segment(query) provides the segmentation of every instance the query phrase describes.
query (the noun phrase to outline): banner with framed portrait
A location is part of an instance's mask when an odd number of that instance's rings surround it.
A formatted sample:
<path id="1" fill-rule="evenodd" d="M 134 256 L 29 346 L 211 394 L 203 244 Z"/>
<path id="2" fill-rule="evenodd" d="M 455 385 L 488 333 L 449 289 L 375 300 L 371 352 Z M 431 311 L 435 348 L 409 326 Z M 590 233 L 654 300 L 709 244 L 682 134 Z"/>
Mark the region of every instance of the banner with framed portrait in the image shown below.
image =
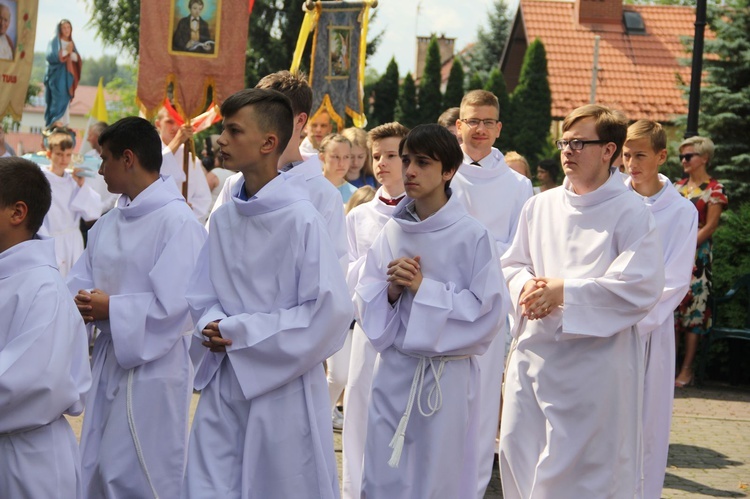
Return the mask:
<path id="1" fill-rule="evenodd" d="M 214 101 L 220 104 L 225 98 L 244 87 L 244 60 L 246 48 L 249 13 L 248 0 L 151 0 L 141 2 L 141 16 L 139 74 L 137 97 L 142 110 L 148 117 L 153 117 L 164 102 L 169 84 L 173 85 L 173 105 L 185 120 L 195 117 L 204 111 L 208 95 L 209 87 L 213 87 Z"/>
<path id="2" fill-rule="evenodd" d="M 0 0 L 0 118 L 9 115 L 15 120 L 20 121 L 22 116 L 32 70 L 37 20 L 38 0 Z"/>
<path id="3" fill-rule="evenodd" d="M 312 8 L 306 11 L 295 51 L 291 71 L 299 70 L 303 50 L 311 32 L 313 34 L 309 81 L 313 91 L 312 117 L 325 110 L 336 123 L 339 130 L 345 128 L 345 115 L 350 116 L 355 126 L 364 127 L 367 121 L 364 112 L 363 91 L 366 48 L 370 10 L 378 0 L 367 0 L 358 2 L 340 1 L 312 2 Z"/>

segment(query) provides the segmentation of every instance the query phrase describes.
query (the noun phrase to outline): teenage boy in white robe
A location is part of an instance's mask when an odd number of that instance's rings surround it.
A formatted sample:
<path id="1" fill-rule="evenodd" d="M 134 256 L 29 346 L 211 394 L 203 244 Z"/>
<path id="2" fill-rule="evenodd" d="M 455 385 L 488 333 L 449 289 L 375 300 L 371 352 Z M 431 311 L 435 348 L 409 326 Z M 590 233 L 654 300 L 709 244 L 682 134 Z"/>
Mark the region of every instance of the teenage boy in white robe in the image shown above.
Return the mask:
<path id="1" fill-rule="evenodd" d="M 51 188 L 43 173 L 35 163 L 16 157 L 0 158 L 0 318 L 0 461 L 0 498 L 34 498 L 51 497 L 82 498 L 79 448 L 74 434 L 63 414 L 78 415 L 83 411 L 84 398 L 91 385 L 86 330 L 56 266 L 53 241 L 36 235 L 51 204 Z"/>
<path id="2" fill-rule="evenodd" d="M 636 478 L 640 472 L 642 394 L 643 390 L 643 345 L 636 327 L 661 297 L 664 284 L 664 270 L 658 232 L 649 209 L 624 185 L 620 173 L 610 168 L 624 141 L 628 124 L 619 114 L 599 105 L 587 105 L 573 111 L 564 119 L 562 140 L 557 141 L 566 178 L 562 187 L 531 198 L 524 207 L 516 235 L 502 262 L 514 307 L 514 342 L 509 356 L 505 382 L 499 456 L 504 498 L 509 499 L 538 497 L 575 498 L 636 498 Z"/>
<path id="3" fill-rule="evenodd" d="M 196 217 L 201 223 L 205 223 L 211 209 L 212 198 L 211 193 L 203 166 L 198 158 L 193 158 L 190 151 L 185 152 L 185 145 L 193 136 L 193 128 L 189 123 L 179 126 L 175 120 L 166 109 L 162 108 L 158 113 L 155 124 L 162 141 L 162 153 L 163 157 L 161 171 L 161 175 L 170 176 L 175 183 L 179 192 L 183 192 L 183 185 L 186 180 L 183 162 L 185 153 L 189 155 L 188 161 L 187 190 L 187 201 Z"/>
<path id="4" fill-rule="evenodd" d="M 369 250 L 354 298 L 365 333 L 379 354 L 373 377 L 367 429 L 361 498 L 471 497 L 476 493 L 478 428 L 479 368 L 475 356 L 485 352 L 508 313 L 509 303 L 494 240 L 486 228 L 469 215 L 448 187 L 464 156 L 454 135 L 438 124 L 416 126 L 399 146 L 407 197 L 399 203 L 392 219 L 387 222 Z"/>
<path id="5" fill-rule="evenodd" d="M 84 243 L 80 228 L 80 220 L 91 221 L 95 220 L 102 214 L 102 203 L 100 195 L 85 183 L 85 177 L 77 175 L 77 170 L 67 171 L 72 162 L 74 142 L 68 133 L 57 132 L 50 135 L 47 142 L 47 156 L 50 161 L 49 168 L 43 168 L 52 189 L 52 205 L 40 230 L 40 234 L 54 238 L 57 267 L 64 278 L 84 250 Z"/>
<path id="6" fill-rule="evenodd" d="M 374 199 L 351 210 L 346 218 L 349 247 L 349 267 L 347 276 L 350 292 L 354 293 L 368 251 L 382 228 L 391 217 L 398 203 L 405 196 L 399 145 L 410 130 L 395 121 L 374 128 L 368 132 L 368 147 L 371 151 L 374 175 L 380 186 Z M 349 371 L 344 396 L 344 426 L 342 432 L 342 494 L 345 499 L 358 499 L 361 486 L 362 468 L 372 376 L 377 353 L 368 340 L 358 320 L 353 330 Z"/>
<path id="7" fill-rule="evenodd" d="M 199 350 L 195 384 L 202 392 L 192 427 L 186 482 L 187 497 L 201 498 L 210 497 L 298 497 L 300 493 L 324 499 L 339 498 L 327 383 L 322 362 L 342 346 L 354 313 L 345 278 L 322 218 L 309 201 L 304 177 L 277 171 L 278 159 L 293 133 L 293 112 L 289 99 L 275 90 L 245 89 L 229 97 L 221 106 L 225 129 L 218 140 L 225 166 L 243 173 L 242 181 L 235 183 L 232 199 L 211 216 L 209 238 L 201 253 L 187 296 L 196 325 L 194 346 Z"/>
<path id="8" fill-rule="evenodd" d="M 654 121 L 640 120 L 629 126 L 623 149 L 623 161 L 629 176 L 625 184 L 639 195 L 654 216 L 664 255 L 665 284 L 660 301 L 638 325 L 645 352 L 645 378 L 643 412 L 643 434 L 644 448 L 643 477 L 638 476 L 638 493 L 646 498 L 657 498 L 661 495 L 667 463 L 674 388 L 672 380 L 675 370 L 675 345 L 673 312 L 689 289 L 697 237 L 698 217 L 694 205 L 679 194 L 668 179 L 659 173 L 659 167 L 665 162 L 667 155 L 667 136 L 661 125 Z"/>
<path id="9" fill-rule="evenodd" d="M 501 152 L 492 146 L 501 133 L 502 124 L 499 120 L 499 101 L 493 93 L 482 90 L 475 90 L 467 93 L 462 100 L 460 107 L 460 117 L 456 122 L 457 132 L 462 138 L 461 145 L 464 159 L 452 183 L 456 197 L 463 203 L 469 213 L 487 227 L 495 240 L 498 255 L 502 255 L 510 244 L 516 232 L 520 213 L 524 204 L 533 194 L 531 183 L 526 177 L 516 172 L 507 165 Z M 502 377 L 505 363 L 507 328 L 504 320 L 498 333 L 486 353 L 479 356 L 481 392 L 480 405 L 481 416 L 480 420 L 479 467 L 477 498 L 482 499 L 490 480 L 497 446 L 496 442 L 500 409 Z"/>
<path id="10" fill-rule="evenodd" d="M 322 169 L 317 153 L 305 160 L 299 149 L 300 135 L 306 124 L 312 106 L 313 96 L 312 90 L 303 74 L 280 71 L 266 76 L 259 81 L 255 88 L 276 90 L 287 96 L 291 100 L 294 113 L 294 130 L 289 143 L 279 158 L 278 170 L 301 175 L 305 180 L 310 200 L 318 212 L 323 216 L 331 239 L 342 264 L 342 268 L 346 269 L 348 262 L 345 216 L 340 192 L 322 175 Z M 212 213 L 231 199 L 231 193 L 235 184 L 243 178 L 239 173 L 227 179 L 213 208 Z"/>
<path id="11" fill-rule="evenodd" d="M 192 364 L 189 356 L 190 334 L 193 326 L 185 296 L 187 284 L 206 234 L 172 180 L 159 175 L 162 157 L 160 139 L 154 126 L 140 117 L 123 118 L 106 129 L 100 137 L 102 163 L 100 169 L 110 191 L 121 194 L 115 207 L 102 217 L 89 232 L 88 246 L 68 276 L 68 286 L 86 323 L 93 323 L 101 331 L 95 341 L 92 359 L 94 382 L 84 420 L 81 441 L 84 488 L 87 497 L 181 497 L 187 450 L 188 414 L 192 391 Z"/>

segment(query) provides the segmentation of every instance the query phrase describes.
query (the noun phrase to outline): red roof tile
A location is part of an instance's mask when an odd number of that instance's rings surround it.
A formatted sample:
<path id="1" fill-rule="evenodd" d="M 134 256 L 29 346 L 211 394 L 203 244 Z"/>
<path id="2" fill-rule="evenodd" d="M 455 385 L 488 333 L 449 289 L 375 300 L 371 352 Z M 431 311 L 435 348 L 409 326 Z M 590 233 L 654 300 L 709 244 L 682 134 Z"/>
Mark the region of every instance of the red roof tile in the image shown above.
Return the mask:
<path id="1" fill-rule="evenodd" d="M 574 17 L 574 1 L 546 0 L 521 0 L 520 7 L 526 31 L 526 39 L 530 42 L 537 38 L 543 42 L 547 53 L 549 77 L 552 94 L 552 116 L 560 119 L 575 108 L 589 102 L 593 61 L 594 36 L 599 34 L 599 68 L 596 101 L 624 111 L 631 120 L 644 118 L 660 121 L 672 121 L 676 115 L 687 114 L 687 102 L 680 86 L 680 80 L 689 85 L 690 67 L 680 63 L 692 56 L 686 52 L 681 40 L 685 37 L 693 35 L 694 9 L 690 7 L 664 6 L 625 5 L 623 9 L 640 12 L 648 34 L 642 35 L 608 31 L 593 32 L 590 27 L 579 25 Z"/>

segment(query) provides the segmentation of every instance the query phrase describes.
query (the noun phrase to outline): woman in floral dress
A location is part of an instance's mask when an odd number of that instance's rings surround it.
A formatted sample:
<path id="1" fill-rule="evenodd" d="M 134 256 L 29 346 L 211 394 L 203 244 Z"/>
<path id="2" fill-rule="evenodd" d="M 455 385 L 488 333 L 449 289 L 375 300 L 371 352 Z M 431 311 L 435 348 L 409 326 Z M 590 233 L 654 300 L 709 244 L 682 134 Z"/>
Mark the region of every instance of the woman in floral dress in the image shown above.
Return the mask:
<path id="1" fill-rule="evenodd" d="M 699 225 L 695 263 L 689 291 L 675 312 L 675 338 L 678 345 L 681 336 L 685 336 L 685 354 L 680 371 L 675 380 L 675 387 L 681 388 L 693 382 L 692 366 L 696 353 L 700 335 L 708 333 L 711 326 L 711 312 L 707 305 L 712 286 L 712 235 L 718 226 L 721 212 L 728 203 L 722 184 L 708 174 L 706 170 L 714 154 L 714 143 L 708 138 L 694 136 L 682 142 L 679 149 L 681 162 L 687 177 L 677 182 L 675 186 L 682 195 L 694 204 L 699 214 Z"/>

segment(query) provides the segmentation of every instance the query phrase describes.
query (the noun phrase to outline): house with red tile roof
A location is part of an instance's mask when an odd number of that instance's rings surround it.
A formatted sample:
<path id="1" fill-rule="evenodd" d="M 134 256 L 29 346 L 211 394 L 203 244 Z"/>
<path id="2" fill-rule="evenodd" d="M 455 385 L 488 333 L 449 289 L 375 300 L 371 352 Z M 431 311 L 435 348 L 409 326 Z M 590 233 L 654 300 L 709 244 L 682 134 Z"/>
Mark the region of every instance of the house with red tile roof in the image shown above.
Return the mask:
<path id="1" fill-rule="evenodd" d="M 691 53 L 687 52 L 682 40 L 693 37 L 696 11 L 692 7 L 657 5 L 623 5 L 620 0 L 520 0 L 510 37 L 501 60 L 501 68 L 510 92 L 517 85 L 524 54 L 529 44 L 538 37 L 543 42 L 547 54 L 549 78 L 552 96 L 552 115 L 554 120 L 561 120 L 573 109 L 590 102 L 596 38 L 598 36 L 598 61 L 595 82 L 595 102 L 623 111 L 630 120 L 647 119 L 670 123 L 679 115 L 687 115 L 687 102 L 682 86 L 689 86 Z"/>

